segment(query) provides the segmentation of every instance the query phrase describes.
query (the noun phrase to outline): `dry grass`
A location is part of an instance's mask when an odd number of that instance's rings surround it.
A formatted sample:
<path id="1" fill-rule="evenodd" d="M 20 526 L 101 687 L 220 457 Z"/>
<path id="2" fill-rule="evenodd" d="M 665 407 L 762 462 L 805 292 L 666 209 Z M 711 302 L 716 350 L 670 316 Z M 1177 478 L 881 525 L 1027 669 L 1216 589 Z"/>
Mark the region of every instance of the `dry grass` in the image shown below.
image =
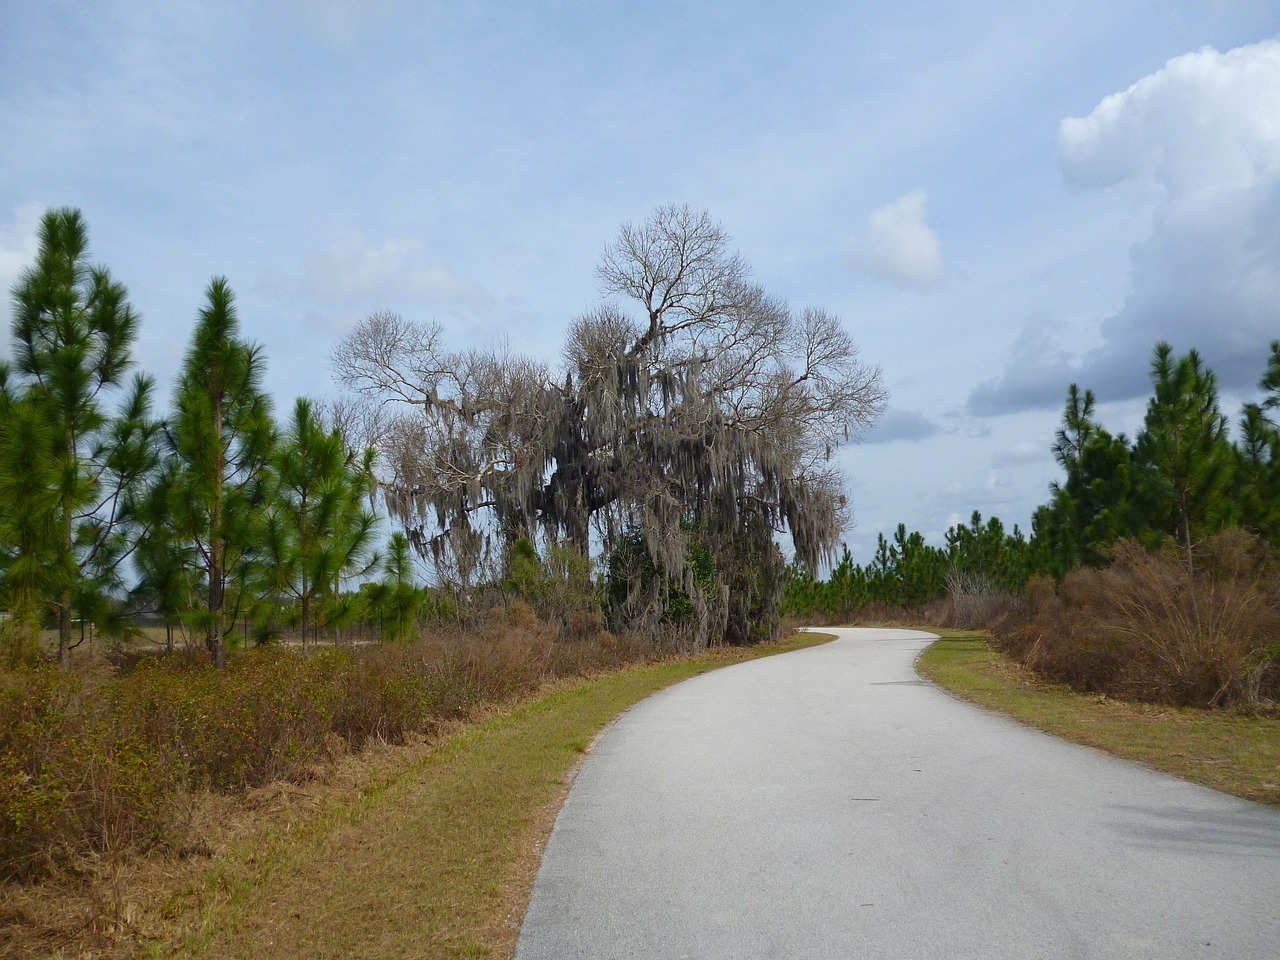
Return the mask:
<path id="1" fill-rule="evenodd" d="M 1084 691 L 1179 706 L 1236 706 L 1280 701 L 1280 582 L 1264 544 L 1239 531 L 1227 531 L 1199 546 L 1194 568 L 1176 554 L 1152 553 L 1130 540 L 1116 543 L 1111 565 L 1105 569 L 1082 568 L 1067 575 L 1059 589 L 1046 579 L 1033 579 L 1022 602 L 993 631 L 997 646 L 1044 676 Z"/>
<path id="2" fill-rule="evenodd" d="M 1077 693 L 1062 685 L 1049 683 L 989 646 L 983 634 L 942 631 L 943 640 L 929 647 L 918 663 L 920 672 L 957 695 L 1045 731 L 1250 800 L 1280 806 L 1280 712 L 1224 711 L 1134 703 L 1092 693 Z"/>
<path id="3" fill-rule="evenodd" d="M 561 680 L 521 705 L 493 709 L 481 720 L 455 726 L 433 742 L 416 737 L 398 748 L 381 745 L 315 769 L 313 778 L 299 783 L 273 783 L 238 797 L 208 793 L 186 799 L 181 812 L 197 842 L 179 850 L 155 851 L 149 857 L 85 860 L 79 874 L 45 886 L 10 885 L 0 890 L 0 957 L 503 957 L 511 955 L 542 847 L 576 764 L 600 730 L 617 714 L 653 691 L 708 669 L 829 639 L 810 634 L 784 645 L 716 651 L 703 656 L 626 669 L 585 681 Z"/>

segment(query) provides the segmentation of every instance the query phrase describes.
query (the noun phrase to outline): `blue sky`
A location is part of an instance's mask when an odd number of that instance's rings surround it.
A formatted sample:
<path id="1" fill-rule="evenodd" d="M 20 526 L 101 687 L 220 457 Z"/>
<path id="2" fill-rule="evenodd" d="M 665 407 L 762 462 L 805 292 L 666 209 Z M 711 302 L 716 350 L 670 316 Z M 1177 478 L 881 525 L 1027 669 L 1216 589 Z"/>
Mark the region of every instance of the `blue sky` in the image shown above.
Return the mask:
<path id="1" fill-rule="evenodd" d="M 125 283 L 143 319 L 138 360 L 167 387 L 173 381 L 210 277 L 226 274 L 239 299 L 242 327 L 269 355 L 268 384 L 283 409 L 295 396 L 332 394 L 328 352 L 361 316 L 383 308 L 442 325 L 457 347 L 508 340 L 513 349 L 555 360 L 568 322 L 599 299 L 594 267 L 617 227 L 669 202 L 707 208 L 724 226 L 765 287 L 797 307 L 824 306 L 839 315 L 891 390 L 891 410 L 868 442 L 842 450 L 857 520 L 847 539 L 865 561 L 879 532 L 903 522 L 933 538 L 975 509 L 1025 527 L 1057 472 L 1048 451 L 1070 381 L 1096 389 L 1109 427 L 1133 432 L 1141 420 L 1150 350 L 1158 338 L 1201 350 L 1222 381 L 1230 414 L 1260 376 L 1268 341 L 1280 336 L 1280 13 L 1273 2 L 888 3 L 534 2 L 519 4 L 336 0 L 7 2 L 0 13 L 0 283 L 7 290 L 34 254 L 36 224 L 45 207 L 78 206 L 89 222 L 93 256 Z"/>

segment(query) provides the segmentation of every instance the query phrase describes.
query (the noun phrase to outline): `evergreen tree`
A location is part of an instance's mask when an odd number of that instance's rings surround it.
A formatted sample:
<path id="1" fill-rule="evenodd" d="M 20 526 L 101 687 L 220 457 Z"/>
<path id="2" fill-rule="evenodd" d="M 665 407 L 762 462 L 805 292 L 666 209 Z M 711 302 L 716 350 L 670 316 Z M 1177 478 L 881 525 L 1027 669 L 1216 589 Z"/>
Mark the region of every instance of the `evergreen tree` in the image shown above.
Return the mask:
<path id="1" fill-rule="evenodd" d="M 1271 343 L 1267 367 L 1258 385 L 1265 395 L 1260 403 L 1245 405 L 1240 423 L 1241 438 L 1237 446 L 1236 484 L 1235 497 L 1238 505 L 1240 524 L 1248 530 L 1280 546 L 1280 426 L 1273 411 L 1280 409 L 1280 339 Z"/>
<path id="2" fill-rule="evenodd" d="M 121 569 L 138 537 L 125 535 L 135 518 L 136 489 L 155 464 L 155 425 L 150 418 L 151 379 L 139 376 L 125 384 L 138 322 L 123 287 L 103 268 L 88 263 L 87 228 L 78 210 L 66 209 L 47 212 L 41 224 L 38 259 L 14 287 L 14 376 L 4 374 L 6 418 L 14 417 L 6 430 L 7 470 L 23 474 L 9 477 L 1 527 L 19 539 L 6 541 L 8 575 L 19 578 L 13 588 L 31 608 L 48 609 L 57 618 L 59 662 L 69 662 L 73 614 L 104 625 L 113 616 L 109 594 L 122 583 Z M 123 389 L 126 393 L 121 410 L 113 418 L 104 401 Z"/>
<path id="3" fill-rule="evenodd" d="M 1263 411 L 1269 412 L 1280 408 L 1280 340 L 1271 341 L 1267 368 L 1259 383 L 1260 387 L 1267 395 L 1260 406 Z M 1276 419 L 1269 417 L 1269 421 L 1273 426 L 1277 425 Z"/>
<path id="4" fill-rule="evenodd" d="M 1091 390 L 1080 391 L 1077 384 L 1070 385 L 1061 426 L 1055 437 L 1054 455 L 1066 475 L 1064 482 L 1051 485 L 1052 501 L 1037 511 L 1033 521 L 1035 567 L 1059 577 L 1081 564 L 1099 566 L 1106 562 L 1108 548 L 1119 538 L 1134 533 L 1133 480 L 1132 450 L 1124 435 L 1113 436 L 1094 419 L 1096 398 Z"/>
<path id="5" fill-rule="evenodd" d="M 1237 453 L 1235 495 L 1240 525 L 1250 532 L 1263 537 L 1280 546 L 1280 431 L 1267 420 L 1260 405 L 1250 404 L 1245 407 L 1240 423 L 1241 438 L 1236 448 Z"/>
<path id="6" fill-rule="evenodd" d="M 1219 410 L 1216 376 L 1204 366 L 1196 350 L 1176 359 L 1168 343 L 1157 344 L 1152 365 L 1153 393 L 1136 446 L 1139 490 L 1147 524 L 1156 533 L 1173 536 L 1181 545 L 1188 563 L 1192 563 L 1192 548 L 1197 539 L 1220 528 L 1228 521 L 1231 507 L 1228 497 L 1235 457 L 1226 432 L 1227 421 Z"/>
<path id="7" fill-rule="evenodd" d="M 343 578 L 366 572 L 377 560 L 369 556 L 377 520 L 366 505 L 372 476 L 368 461 L 358 461 L 337 431 L 326 431 L 310 400 L 298 398 L 290 425 L 276 448 L 275 467 L 279 493 L 267 519 L 268 581 L 279 593 L 297 600 L 304 645 L 325 613 L 317 614 L 317 607 L 337 602 Z"/>
<path id="8" fill-rule="evenodd" d="M 383 579 L 375 588 L 373 606 L 379 616 L 383 638 L 397 641 L 413 639 L 418 611 L 422 601 L 422 596 L 413 579 L 413 563 L 409 539 L 402 532 L 396 531 L 391 537 L 385 562 Z"/>
<path id="9" fill-rule="evenodd" d="M 77 572 L 72 554 L 62 549 L 58 534 L 59 482 L 54 453 L 57 447 L 55 423 L 39 397 L 30 395 L 12 396 L 7 389 L 0 388 L 0 574 L 4 575 L 2 601 L 13 622 L 8 627 L 11 650 L 7 659 L 20 659 L 38 653 L 40 625 L 44 614 L 52 610 L 51 604 L 75 583 Z"/>
<path id="10" fill-rule="evenodd" d="M 233 295 L 224 277 L 212 280 L 177 384 L 174 412 L 165 429 L 172 463 L 156 495 L 166 515 L 170 550 L 190 550 L 197 563 L 194 579 L 200 594 L 187 615 L 219 667 L 225 664 L 225 639 L 242 607 L 254 598 L 260 561 L 264 553 L 266 508 L 272 488 L 271 462 L 276 438 L 270 401 L 261 385 L 264 363 L 260 350 L 240 339 Z"/>

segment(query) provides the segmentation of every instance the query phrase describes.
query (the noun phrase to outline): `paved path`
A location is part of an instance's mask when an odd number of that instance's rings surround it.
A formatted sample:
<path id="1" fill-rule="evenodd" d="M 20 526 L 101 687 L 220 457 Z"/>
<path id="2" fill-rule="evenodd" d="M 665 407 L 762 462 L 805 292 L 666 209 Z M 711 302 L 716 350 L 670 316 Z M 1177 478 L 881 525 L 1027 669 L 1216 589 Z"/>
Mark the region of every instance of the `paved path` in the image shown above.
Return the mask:
<path id="1" fill-rule="evenodd" d="M 518 960 L 638 958 L 913 958 L 1043 960 L 1054 958 L 1220 958 L 1274 960 L 1280 956 L 1280 812 L 1233 798 L 1068 744 L 955 700 L 916 678 L 911 662 L 933 637 L 918 632 L 844 629 L 833 644 L 727 668 L 678 685 L 635 707 L 604 735 L 579 772 L 548 845 L 516 952 Z"/>

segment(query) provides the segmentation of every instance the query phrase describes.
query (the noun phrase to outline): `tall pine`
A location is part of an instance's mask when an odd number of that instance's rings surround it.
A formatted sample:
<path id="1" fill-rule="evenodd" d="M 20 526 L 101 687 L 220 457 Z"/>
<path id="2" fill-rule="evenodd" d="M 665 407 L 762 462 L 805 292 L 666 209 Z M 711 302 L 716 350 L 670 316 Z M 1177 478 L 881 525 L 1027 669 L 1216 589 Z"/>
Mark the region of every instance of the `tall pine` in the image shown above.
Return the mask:
<path id="1" fill-rule="evenodd" d="M 176 557 L 186 548 L 196 563 L 196 594 L 187 618 L 202 635 L 217 667 L 225 665 L 226 639 L 238 614 L 254 601 L 264 554 L 266 513 L 273 485 L 271 465 L 276 436 L 269 397 L 262 388 L 264 361 L 260 349 L 240 338 L 233 293 L 223 277 L 212 279 L 176 388 L 173 414 L 166 428 L 171 461 L 157 498 L 163 505 L 168 527 L 165 535 Z"/>
<path id="2" fill-rule="evenodd" d="M 1190 565 L 1194 543 L 1208 533 L 1216 532 L 1230 521 L 1233 508 L 1229 496 L 1236 456 L 1227 438 L 1227 418 L 1220 412 L 1216 379 L 1195 350 L 1176 358 L 1168 342 L 1156 345 L 1152 366 L 1154 395 L 1149 402 L 1143 428 L 1137 439 L 1135 457 L 1139 469 L 1138 482 L 1144 519 L 1151 530 L 1177 539 Z"/>
<path id="3" fill-rule="evenodd" d="M 139 319 L 127 301 L 127 292 L 104 267 L 89 263 L 86 225 L 78 210 L 63 209 L 46 212 L 41 224 L 37 259 L 14 286 L 14 365 L 2 376 L 4 426 L 0 433 L 4 457 L 0 524 L 5 570 L 5 592 L 38 622 L 48 614 L 57 622 L 59 662 L 69 663 L 73 619 L 105 625 L 116 617 L 111 597 L 124 581 L 123 567 L 138 537 L 128 533 L 136 518 L 137 488 L 155 465 L 155 427 L 150 410 L 153 381 L 139 375 L 126 382 Z M 120 409 L 113 415 L 106 401 L 122 396 Z"/>
<path id="4" fill-rule="evenodd" d="M 326 430 L 310 399 L 298 398 L 293 416 L 276 449 L 277 493 L 267 520 L 267 579 L 277 596 L 292 598 L 297 603 L 304 646 L 322 622 L 328 620 L 339 598 L 343 580 L 368 571 L 378 562 L 371 549 L 377 520 L 367 504 L 373 476 L 368 464 L 349 451 L 338 430 Z"/>
<path id="5" fill-rule="evenodd" d="M 1236 490 L 1240 524 L 1249 531 L 1265 538 L 1274 545 L 1280 546 L 1280 428 L 1277 424 L 1276 412 L 1280 407 L 1280 341 L 1272 341 L 1267 368 L 1258 385 L 1265 392 L 1262 401 L 1244 406 L 1240 424 L 1240 440 L 1237 445 Z"/>

